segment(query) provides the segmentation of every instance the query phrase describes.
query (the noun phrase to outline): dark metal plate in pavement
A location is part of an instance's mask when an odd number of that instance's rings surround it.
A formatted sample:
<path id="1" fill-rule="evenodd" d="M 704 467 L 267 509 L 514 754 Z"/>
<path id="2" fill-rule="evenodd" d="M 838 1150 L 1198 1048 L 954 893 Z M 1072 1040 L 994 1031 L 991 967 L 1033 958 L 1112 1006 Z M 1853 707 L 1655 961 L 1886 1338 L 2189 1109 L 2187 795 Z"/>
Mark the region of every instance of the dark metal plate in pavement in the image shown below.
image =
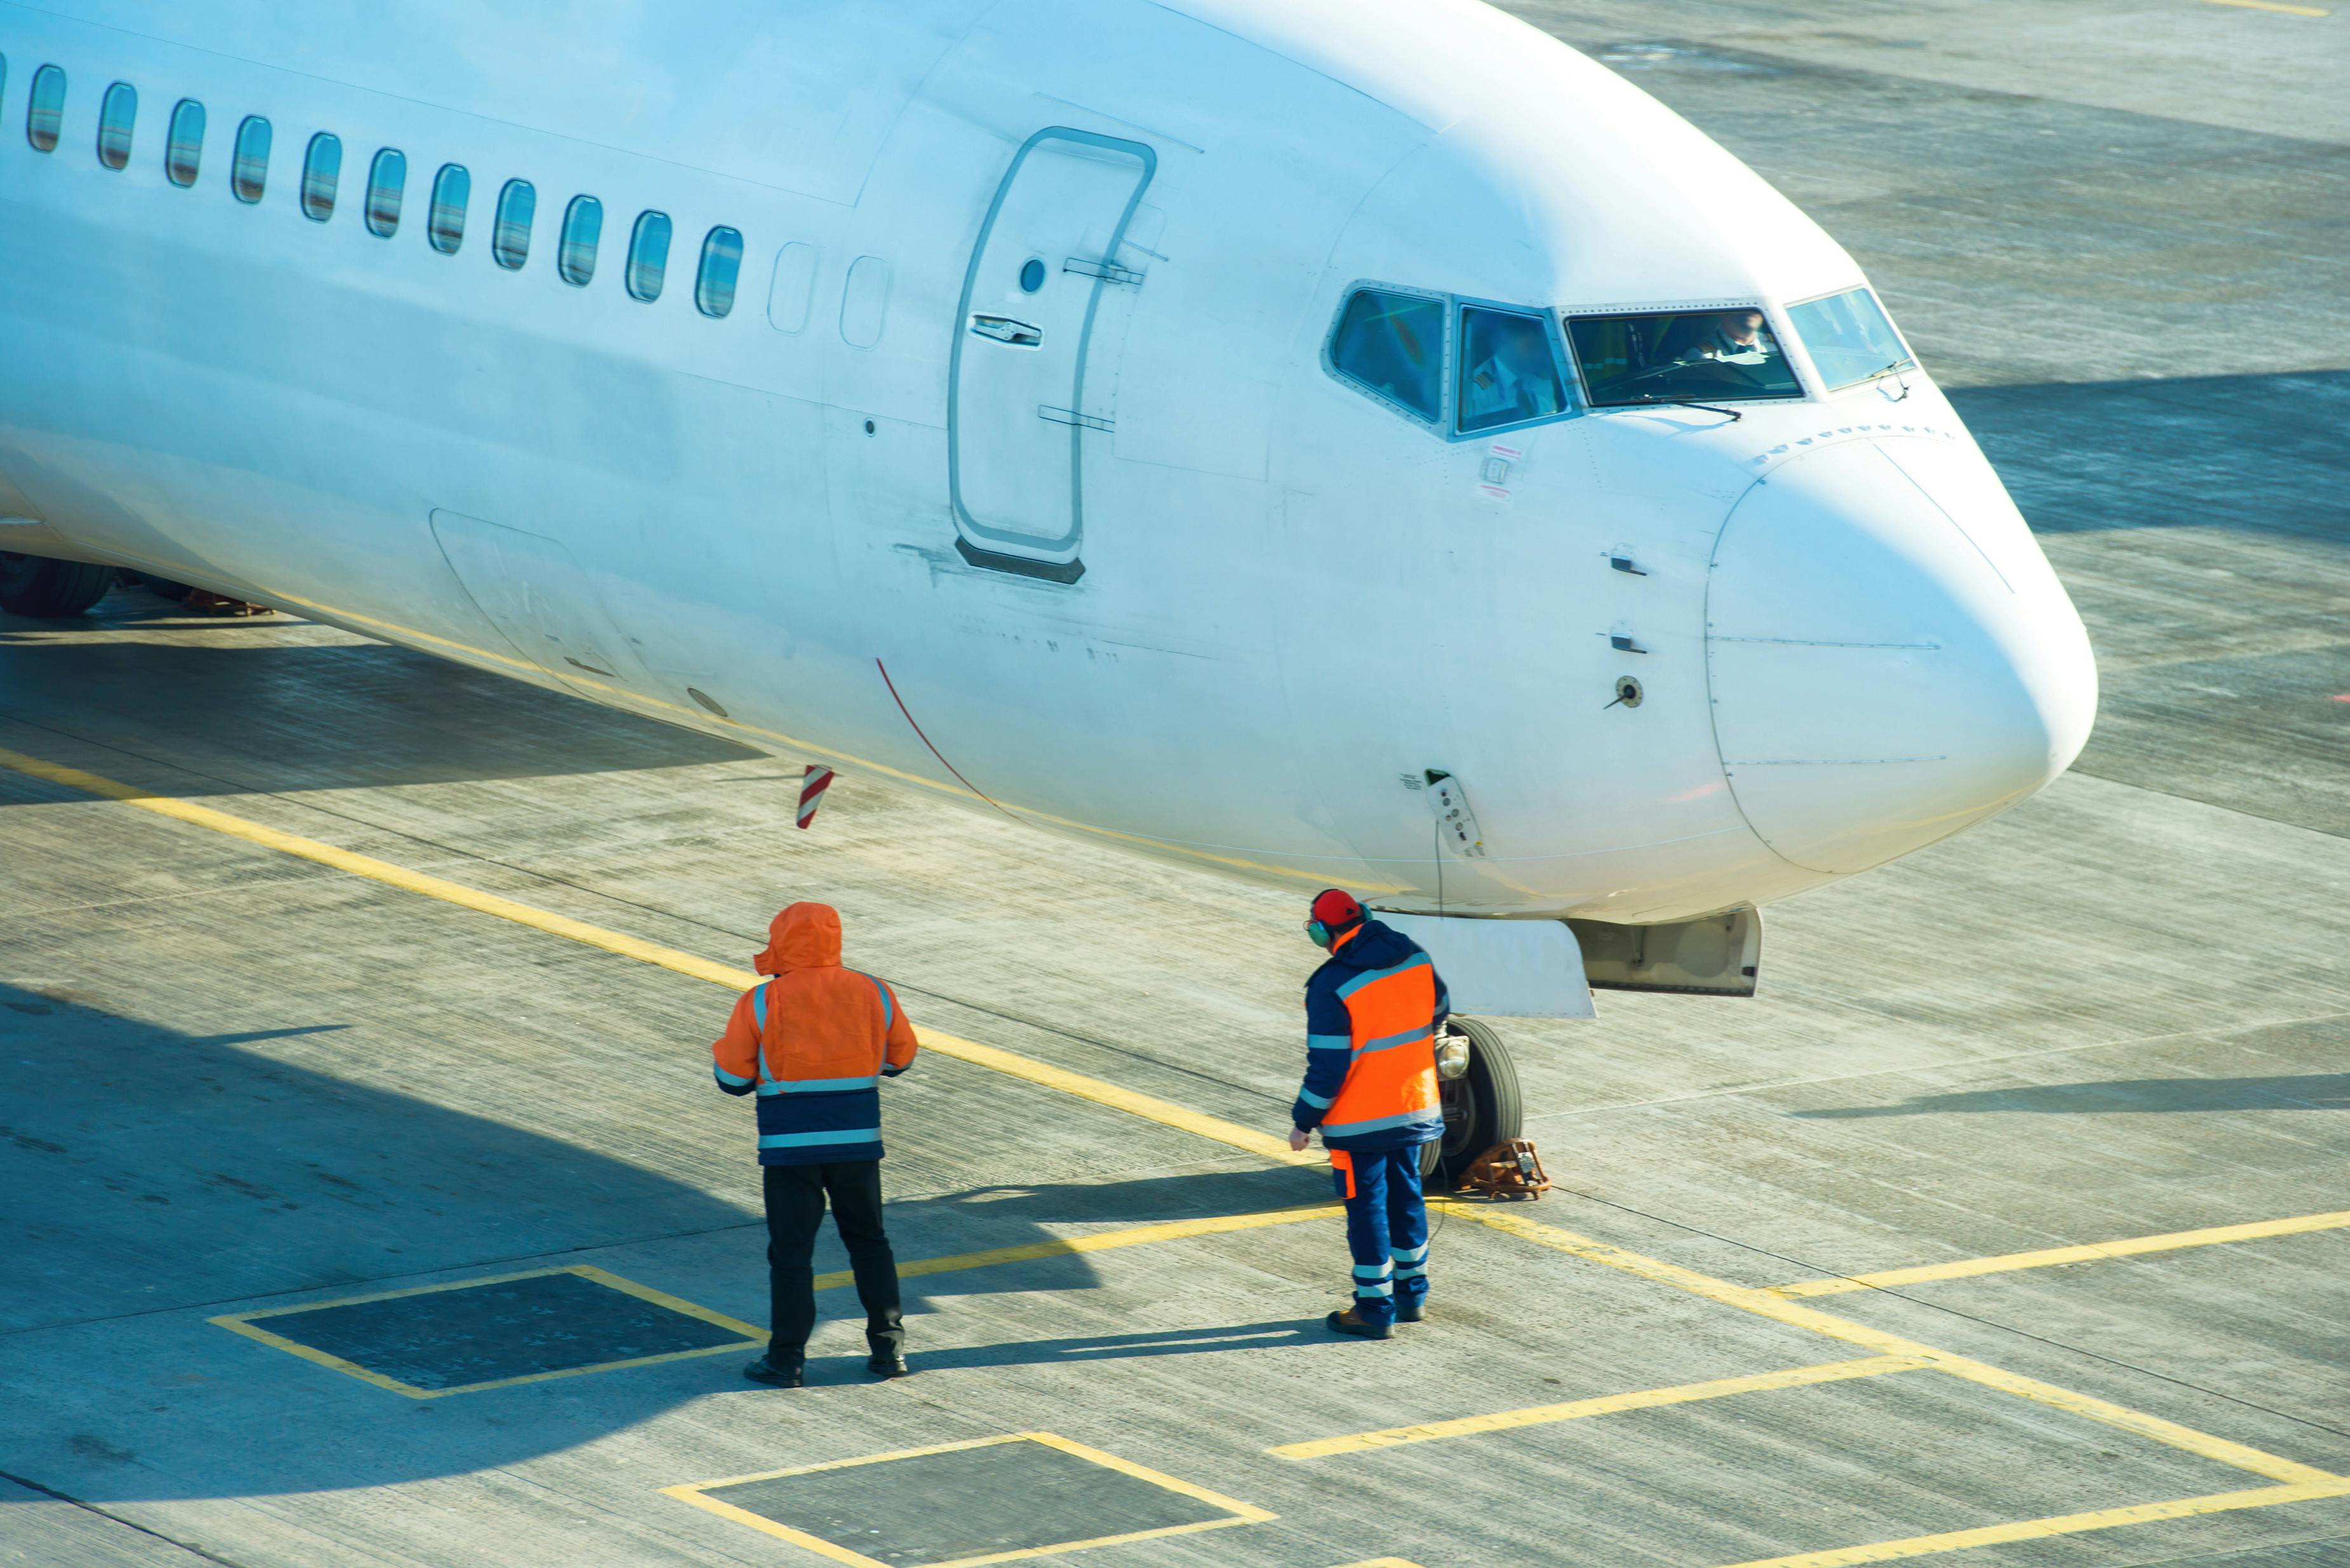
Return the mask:
<path id="1" fill-rule="evenodd" d="M 666 1490 L 672 1495 L 839 1561 L 876 1568 L 957 1568 L 1051 1551 L 1062 1552 L 1270 1520 L 1273 1514 L 1049 1433 L 1024 1433 Z"/>
<path id="2" fill-rule="evenodd" d="M 211 1321 L 288 1352 L 414 1397 L 431 1397 L 587 1372 L 764 1345 L 764 1334 L 754 1326 L 592 1267 L 573 1266 L 217 1317 Z"/>

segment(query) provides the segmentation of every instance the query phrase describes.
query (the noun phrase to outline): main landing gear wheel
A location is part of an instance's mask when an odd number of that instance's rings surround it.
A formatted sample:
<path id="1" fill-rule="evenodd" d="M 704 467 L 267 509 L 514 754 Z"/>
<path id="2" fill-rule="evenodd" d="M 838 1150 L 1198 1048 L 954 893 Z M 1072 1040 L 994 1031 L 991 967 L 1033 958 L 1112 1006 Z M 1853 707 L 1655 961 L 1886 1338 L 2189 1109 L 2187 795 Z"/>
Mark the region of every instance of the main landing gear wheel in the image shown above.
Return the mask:
<path id="1" fill-rule="evenodd" d="M 1437 1041 L 1439 1087 L 1445 1130 L 1441 1140 L 1423 1146 L 1422 1177 L 1440 1179 L 1440 1190 L 1450 1190 L 1482 1153 L 1497 1144 L 1521 1137 L 1523 1118 L 1523 1098 L 1513 1063 L 1497 1031 L 1482 1021 L 1455 1016 Z"/>
<path id="2" fill-rule="evenodd" d="M 0 608 L 17 615 L 46 618 L 78 616 L 91 607 L 115 585 L 116 567 L 8 552 L 0 552 Z"/>

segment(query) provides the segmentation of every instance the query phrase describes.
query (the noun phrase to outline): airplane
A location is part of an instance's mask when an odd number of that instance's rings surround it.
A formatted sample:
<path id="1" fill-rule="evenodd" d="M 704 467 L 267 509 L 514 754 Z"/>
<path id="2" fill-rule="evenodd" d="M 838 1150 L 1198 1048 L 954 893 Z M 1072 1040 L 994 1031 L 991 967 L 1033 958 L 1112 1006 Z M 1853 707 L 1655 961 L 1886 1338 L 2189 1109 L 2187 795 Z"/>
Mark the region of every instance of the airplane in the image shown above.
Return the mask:
<path id="1" fill-rule="evenodd" d="M 276 0 L 229 9 L 130 0 L 0 4 L 0 605 L 24 614 L 78 614 L 123 569 L 186 583 L 753 746 L 902 782 L 1022 822 L 1283 888 L 1348 887 L 1430 949 L 1468 1012 L 1587 1016 L 1590 986 L 1751 995 L 1764 904 L 1872 868 L 2012 807 L 2070 765 L 2094 722 L 2097 678 L 2082 622 L 1991 466 L 1851 257 L 1787 199 L 1685 120 L 1594 61 L 1477 0 L 831 0 L 485 8 L 452 0 Z M 1507 1053 L 1482 1023 L 1444 1058 L 1470 1147 L 1516 1129 Z"/>

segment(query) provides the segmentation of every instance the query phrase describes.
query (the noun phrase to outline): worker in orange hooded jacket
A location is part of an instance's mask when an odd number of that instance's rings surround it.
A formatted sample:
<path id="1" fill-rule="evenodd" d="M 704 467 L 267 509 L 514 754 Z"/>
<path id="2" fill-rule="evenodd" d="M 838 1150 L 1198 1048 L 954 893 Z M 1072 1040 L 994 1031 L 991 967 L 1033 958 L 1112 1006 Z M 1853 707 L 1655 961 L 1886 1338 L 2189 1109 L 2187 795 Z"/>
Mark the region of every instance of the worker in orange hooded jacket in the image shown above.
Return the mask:
<path id="1" fill-rule="evenodd" d="M 786 1387 L 801 1386 L 806 1345 L 816 1321 L 811 1263 L 815 1237 L 829 1201 L 867 1316 L 869 1371 L 886 1378 L 906 1374 L 899 1282 L 881 1214 L 879 1079 L 906 1071 L 918 1051 L 912 1026 L 884 981 L 841 966 L 841 925 L 835 909 L 800 901 L 784 909 L 771 924 L 769 946 L 754 959 L 756 971 L 773 977 L 740 997 L 712 1053 L 716 1081 L 730 1095 L 756 1095 L 758 1147 L 769 1239 L 771 1339 L 768 1352 L 744 1370 L 754 1381 Z"/>

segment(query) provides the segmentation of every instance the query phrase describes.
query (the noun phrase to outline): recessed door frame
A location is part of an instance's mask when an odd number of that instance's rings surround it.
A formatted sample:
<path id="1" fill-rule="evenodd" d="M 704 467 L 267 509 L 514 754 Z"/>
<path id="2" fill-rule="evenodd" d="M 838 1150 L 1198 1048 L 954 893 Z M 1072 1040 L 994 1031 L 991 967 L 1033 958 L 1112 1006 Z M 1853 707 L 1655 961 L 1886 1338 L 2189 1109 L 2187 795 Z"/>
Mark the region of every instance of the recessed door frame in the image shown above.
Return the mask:
<path id="1" fill-rule="evenodd" d="M 1083 535 L 1083 424 L 1070 425 L 1070 526 L 1066 535 L 1055 541 L 1012 534 L 979 524 L 964 506 L 961 487 L 961 375 L 977 275 L 1000 212 L 1030 153 L 1045 142 L 1058 140 L 1101 148 L 1133 156 L 1141 162 L 1141 174 L 1118 217 L 1101 260 L 1113 264 L 1136 211 L 1156 173 L 1156 153 L 1148 144 L 1055 125 L 1033 133 L 1018 149 L 991 202 L 972 246 L 955 318 L 949 371 L 948 429 L 949 483 L 959 551 L 972 564 L 1054 582 L 1075 583 L 1086 569 L 1078 556 Z M 1083 402 L 1093 327 L 1106 280 L 1097 275 L 1087 302 L 1073 379 L 1075 400 Z M 1038 549 L 1049 553 L 1042 557 L 1015 552 Z"/>

